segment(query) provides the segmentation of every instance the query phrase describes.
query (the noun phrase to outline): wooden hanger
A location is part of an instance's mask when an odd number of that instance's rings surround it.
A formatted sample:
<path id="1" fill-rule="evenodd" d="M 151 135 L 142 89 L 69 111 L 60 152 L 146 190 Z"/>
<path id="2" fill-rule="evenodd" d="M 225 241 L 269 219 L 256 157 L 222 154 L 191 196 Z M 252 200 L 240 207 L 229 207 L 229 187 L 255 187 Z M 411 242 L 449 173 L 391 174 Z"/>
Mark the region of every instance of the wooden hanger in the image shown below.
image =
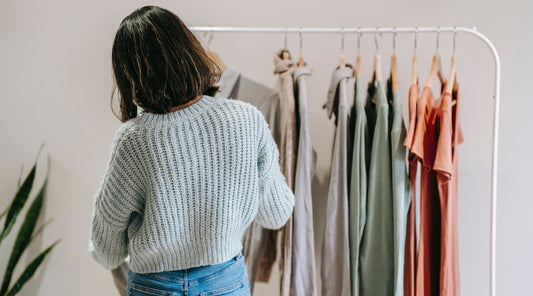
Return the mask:
<path id="1" fill-rule="evenodd" d="M 299 52 L 300 50 L 298 62 L 298 67 L 303 67 L 305 64 L 303 57 L 302 51 L 303 43 L 302 30 L 300 27 L 299 36 Z"/>
<path id="2" fill-rule="evenodd" d="M 441 83 L 442 84 L 446 82 L 446 79 L 443 73 L 442 69 L 442 65 L 440 55 L 438 57 L 438 68 L 437 75 Z"/>
<path id="3" fill-rule="evenodd" d="M 362 55 L 358 54 L 356 60 L 356 77 L 361 77 L 362 73 L 361 72 L 361 56 Z"/>
<path id="4" fill-rule="evenodd" d="M 452 93 L 454 84 L 455 84 L 456 68 L 456 58 L 455 54 L 456 53 L 452 54 L 451 61 L 450 70 L 449 81 L 446 85 L 445 92 Z"/>
<path id="5" fill-rule="evenodd" d="M 298 67 L 303 67 L 305 65 L 303 57 L 303 54 L 302 56 L 301 52 L 299 56 Z"/>
<path id="6" fill-rule="evenodd" d="M 418 83 L 417 62 L 417 38 L 418 26 L 417 28 L 416 26 L 415 31 L 414 51 L 414 52 L 412 60 L 412 74 L 411 85 L 419 84 Z"/>
<path id="7" fill-rule="evenodd" d="M 379 54 L 376 54 L 374 58 L 374 70 L 376 77 L 376 81 L 382 81 L 381 64 L 381 58 Z"/>
<path id="8" fill-rule="evenodd" d="M 440 65 L 440 57 L 439 53 L 435 53 L 433 57 L 431 69 L 429 76 L 429 77 L 425 86 L 427 87 L 431 87 L 432 84 L 435 77 L 439 71 Z"/>
<path id="9" fill-rule="evenodd" d="M 433 57 L 431 70 L 430 73 L 429 77 L 425 86 L 430 88 L 432 84 L 435 77 L 436 76 L 438 76 L 441 83 L 445 83 L 447 81 L 442 73 L 442 65 L 439 52 L 438 53 L 439 47 L 440 28 L 438 26 L 437 29 L 437 45 L 436 52 Z"/>
<path id="10" fill-rule="evenodd" d="M 393 91 L 399 91 L 399 86 L 397 72 L 397 58 L 396 54 L 393 54 L 391 60 L 391 74 Z"/>

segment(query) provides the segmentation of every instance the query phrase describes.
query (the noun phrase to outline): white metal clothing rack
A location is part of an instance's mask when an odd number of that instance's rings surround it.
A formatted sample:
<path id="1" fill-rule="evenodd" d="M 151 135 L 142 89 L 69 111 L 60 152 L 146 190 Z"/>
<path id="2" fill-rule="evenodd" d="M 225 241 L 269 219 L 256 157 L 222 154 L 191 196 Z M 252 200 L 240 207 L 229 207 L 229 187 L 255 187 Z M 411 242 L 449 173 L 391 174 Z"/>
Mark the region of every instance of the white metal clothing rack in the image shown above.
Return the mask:
<path id="1" fill-rule="evenodd" d="M 431 33 L 451 32 L 452 33 L 465 33 L 479 38 L 489 49 L 492 54 L 494 61 L 495 71 L 494 92 L 493 97 L 494 101 L 493 118 L 492 155 L 491 178 L 491 184 L 490 247 L 490 296 L 496 296 L 496 223 L 497 201 L 497 176 L 498 154 L 500 100 L 501 67 L 499 55 L 493 43 L 484 35 L 476 30 L 476 28 L 456 27 L 386 27 L 382 28 L 378 27 L 368 27 L 350 28 L 346 27 L 336 28 L 318 28 L 274 27 L 211 27 L 190 27 L 189 29 L 193 31 L 208 32 L 241 32 L 264 33 L 299 33 L 301 37 L 301 33 L 335 33 L 339 34 L 352 33 L 356 33 L 360 34 L 369 33 Z"/>

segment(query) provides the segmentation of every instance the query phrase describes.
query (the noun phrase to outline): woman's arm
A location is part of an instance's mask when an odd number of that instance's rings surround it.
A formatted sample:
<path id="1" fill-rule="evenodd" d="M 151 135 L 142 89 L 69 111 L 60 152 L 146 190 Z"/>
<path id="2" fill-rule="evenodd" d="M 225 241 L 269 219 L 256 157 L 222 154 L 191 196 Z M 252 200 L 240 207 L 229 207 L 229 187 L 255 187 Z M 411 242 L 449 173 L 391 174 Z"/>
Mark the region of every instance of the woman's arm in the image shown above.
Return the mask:
<path id="1" fill-rule="evenodd" d="M 107 269 L 113 269 L 120 265 L 128 255 L 128 247 L 129 239 L 127 234 L 128 224 L 132 213 L 137 212 L 142 214 L 143 196 L 141 177 L 137 168 L 134 147 L 129 143 L 128 124 L 124 123 L 117 131 L 113 141 L 110 160 L 101 184 L 96 194 L 90 232 L 89 249 L 94 259 Z"/>
<path id="2" fill-rule="evenodd" d="M 279 152 L 270 130 L 268 124 L 261 113 L 258 112 L 259 134 L 258 165 L 259 189 L 259 204 L 258 213 L 256 217 L 257 222 L 266 229 L 280 229 L 288 220 L 291 217 L 295 202 L 293 193 L 288 186 L 285 178 L 281 171 L 279 163 Z"/>

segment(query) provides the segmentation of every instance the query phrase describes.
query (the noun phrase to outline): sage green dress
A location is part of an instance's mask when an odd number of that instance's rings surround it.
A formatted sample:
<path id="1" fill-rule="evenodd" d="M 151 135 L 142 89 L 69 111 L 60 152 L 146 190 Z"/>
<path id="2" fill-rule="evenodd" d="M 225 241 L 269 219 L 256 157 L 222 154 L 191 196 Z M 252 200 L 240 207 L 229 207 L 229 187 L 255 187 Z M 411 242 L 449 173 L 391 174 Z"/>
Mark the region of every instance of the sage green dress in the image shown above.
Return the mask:
<path id="1" fill-rule="evenodd" d="M 391 161 L 390 148 L 391 142 L 389 130 L 389 110 L 384 81 L 373 81 L 368 90 L 368 98 L 365 106 L 370 136 L 372 140 L 370 162 L 368 173 L 368 188 L 366 206 L 366 216 L 360 248 L 360 280 L 359 295 L 368 296 L 387 296 L 394 295 L 394 244 L 393 197 L 393 187 L 391 175 Z"/>
<path id="2" fill-rule="evenodd" d="M 353 147 L 352 156 L 351 181 L 349 196 L 349 214 L 350 254 L 351 286 L 352 296 L 359 295 L 359 250 L 365 224 L 366 216 L 367 180 L 367 175 L 370 159 L 371 142 L 369 138 L 365 106 L 367 95 L 364 81 L 362 77 L 357 77 L 355 82 L 354 101 L 351 117 L 354 122 L 353 131 Z"/>
<path id="3" fill-rule="evenodd" d="M 393 91 L 391 79 L 388 80 L 389 113 L 391 148 L 391 171 L 393 190 L 393 200 L 392 198 L 394 229 L 394 296 L 401 296 L 404 294 L 403 285 L 405 242 L 406 232 L 407 213 L 411 200 L 411 191 L 406 162 L 406 149 L 403 143 L 406 136 L 406 130 L 402 114 L 402 103 L 399 91 Z"/>

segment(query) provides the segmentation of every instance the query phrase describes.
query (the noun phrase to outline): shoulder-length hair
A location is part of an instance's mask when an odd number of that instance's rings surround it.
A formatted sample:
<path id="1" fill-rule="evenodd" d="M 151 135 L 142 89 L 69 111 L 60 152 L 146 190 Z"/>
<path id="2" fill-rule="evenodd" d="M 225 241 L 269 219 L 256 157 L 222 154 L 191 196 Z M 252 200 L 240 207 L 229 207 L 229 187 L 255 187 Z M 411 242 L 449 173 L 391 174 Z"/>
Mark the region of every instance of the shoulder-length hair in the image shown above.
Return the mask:
<path id="1" fill-rule="evenodd" d="M 216 84 L 220 78 L 221 70 L 215 62 L 208 56 L 206 51 L 198 40 L 176 14 L 157 6 L 145 6 L 136 10 L 122 20 L 114 39 L 112 50 L 112 63 L 114 79 L 119 95 L 120 115 L 116 114 L 112 108 L 113 113 L 123 122 L 137 116 L 137 105 L 147 112 L 160 114 L 169 113 L 172 107 L 184 104 L 201 95 L 214 96 L 219 88 Z M 115 85 L 110 103 L 112 104 L 115 91 Z"/>

